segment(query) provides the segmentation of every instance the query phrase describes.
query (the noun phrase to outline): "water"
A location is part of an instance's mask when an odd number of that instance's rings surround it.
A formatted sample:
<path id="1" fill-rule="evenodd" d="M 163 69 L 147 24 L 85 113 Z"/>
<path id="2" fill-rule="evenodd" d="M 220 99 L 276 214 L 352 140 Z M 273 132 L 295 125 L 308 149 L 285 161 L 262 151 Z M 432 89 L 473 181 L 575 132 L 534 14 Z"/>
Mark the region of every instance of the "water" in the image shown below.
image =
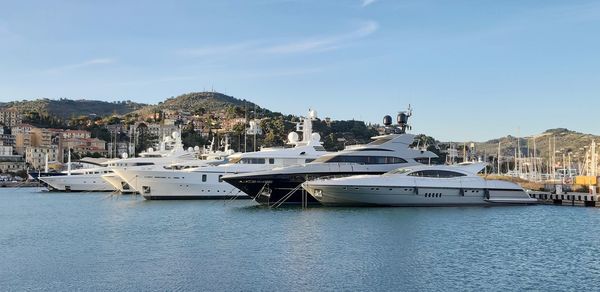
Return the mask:
<path id="1" fill-rule="evenodd" d="M 66 194 L 41 192 L 37 189 L 0 189 L 0 290 L 38 290 L 57 291 L 80 290 L 170 290 L 253 290 L 284 291 L 329 290 L 439 290 L 597 290 L 600 277 L 600 208 L 541 206 L 480 208 L 313 208 L 306 210 L 291 208 L 272 210 L 256 206 L 250 201 L 223 202 L 219 201 L 148 201 L 132 196 L 110 196 L 106 194 Z"/>

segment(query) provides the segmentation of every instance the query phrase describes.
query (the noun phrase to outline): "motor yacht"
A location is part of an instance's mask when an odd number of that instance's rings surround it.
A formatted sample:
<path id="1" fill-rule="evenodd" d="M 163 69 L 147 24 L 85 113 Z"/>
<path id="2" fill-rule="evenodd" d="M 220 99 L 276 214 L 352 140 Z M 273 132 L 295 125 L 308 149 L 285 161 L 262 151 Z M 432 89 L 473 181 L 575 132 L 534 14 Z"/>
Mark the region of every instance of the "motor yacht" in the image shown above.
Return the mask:
<path id="1" fill-rule="evenodd" d="M 264 205 L 299 204 L 318 203 L 315 199 L 305 193 L 301 186 L 304 182 L 326 176 L 345 176 L 363 174 L 382 174 L 395 169 L 406 166 L 418 165 L 422 162 L 437 158 L 436 154 L 426 150 L 411 147 L 416 135 L 406 134 L 408 118 L 411 114 L 411 110 L 398 114 L 398 125 L 393 127 L 390 116 L 383 117 L 386 128 L 386 134 L 374 137 L 372 142 L 368 144 L 349 147 L 339 152 L 326 154 L 310 163 L 258 172 L 247 173 L 224 176 L 222 179 L 241 190 L 257 202 Z"/>
<path id="2" fill-rule="evenodd" d="M 316 113 L 312 110 L 308 117 L 303 119 L 303 123 L 298 125 L 297 130 L 302 131 L 302 140 L 299 140 L 299 133 L 293 132 L 288 135 L 289 144 L 294 146 L 290 148 L 263 148 L 259 151 L 235 154 L 228 157 L 228 163 L 219 165 L 205 165 L 200 167 L 180 170 L 175 168 L 165 169 L 156 168 L 150 169 L 139 168 L 129 169 L 115 169 L 115 173 L 126 179 L 129 185 L 141 193 L 147 200 L 198 199 L 212 199 L 235 198 L 243 194 L 242 198 L 249 198 L 236 188 L 224 182 L 221 178 L 226 175 L 253 172 L 306 163 L 314 160 L 327 153 L 320 142 L 320 134 L 312 132 L 312 122 L 316 117 Z"/>
<path id="3" fill-rule="evenodd" d="M 516 183 L 500 180 L 489 180 L 476 174 L 486 167 L 487 163 L 476 163 L 464 165 L 422 165 L 397 169 L 382 175 L 361 175 L 338 178 L 322 178 L 302 183 L 302 187 L 323 205 L 334 206 L 446 206 L 534 204 L 538 201 L 532 198 Z"/>

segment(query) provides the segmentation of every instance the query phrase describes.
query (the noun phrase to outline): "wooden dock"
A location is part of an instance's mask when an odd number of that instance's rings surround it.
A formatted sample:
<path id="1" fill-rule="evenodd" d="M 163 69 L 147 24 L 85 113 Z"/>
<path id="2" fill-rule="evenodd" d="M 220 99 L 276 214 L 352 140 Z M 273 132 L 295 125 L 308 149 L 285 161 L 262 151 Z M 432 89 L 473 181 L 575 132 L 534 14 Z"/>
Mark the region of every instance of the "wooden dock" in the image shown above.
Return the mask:
<path id="1" fill-rule="evenodd" d="M 539 202 L 547 204 L 573 206 L 600 207 L 600 195 L 596 194 L 583 193 L 575 192 L 568 192 L 561 194 L 556 194 L 548 192 L 540 192 L 530 191 L 529 194 L 532 198 L 538 199 Z"/>

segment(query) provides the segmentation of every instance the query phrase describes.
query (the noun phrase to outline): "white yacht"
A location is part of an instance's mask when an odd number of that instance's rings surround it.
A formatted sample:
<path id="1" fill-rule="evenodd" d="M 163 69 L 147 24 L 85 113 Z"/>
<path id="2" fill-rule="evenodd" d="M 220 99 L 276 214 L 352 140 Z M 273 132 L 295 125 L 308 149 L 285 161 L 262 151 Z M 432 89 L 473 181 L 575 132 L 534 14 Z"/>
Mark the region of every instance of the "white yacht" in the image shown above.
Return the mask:
<path id="1" fill-rule="evenodd" d="M 320 141 L 320 135 L 312 132 L 312 120 L 316 118 L 316 113 L 312 110 L 308 118 L 303 119 L 303 124 L 298 126 L 298 130 L 302 130 L 303 136 L 300 142 L 297 133 L 293 132 L 288 135 L 289 144 L 295 145 L 293 148 L 262 148 L 261 151 L 236 154 L 229 157 L 229 163 L 215 166 L 207 165 L 197 168 L 180 170 L 172 169 L 145 169 L 141 168 L 131 169 L 123 169 L 115 168 L 115 173 L 126 179 L 129 184 L 146 198 L 150 200 L 179 199 L 212 199 L 233 198 L 242 194 L 240 190 L 226 183 L 221 179 L 224 175 L 259 171 L 311 162 L 326 153 Z"/>
<path id="2" fill-rule="evenodd" d="M 299 165 L 257 172 L 228 175 L 222 179 L 241 190 L 260 204 L 269 205 L 312 203 L 318 202 L 310 196 L 306 196 L 300 185 L 306 181 L 325 176 L 338 175 L 347 176 L 361 174 L 382 174 L 395 169 L 406 166 L 418 165 L 438 157 L 434 153 L 425 150 L 412 148 L 411 145 L 415 139 L 415 135 L 405 134 L 409 113 L 401 112 L 398 117 L 398 127 L 391 127 L 391 117 L 387 115 L 384 119 L 389 134 L 373 137 L 374 141 L 368 144 L 349 147 L 339 152 L 326 154 L 312 162 L 304 165 Z"/>
<path id="3" fill-rule="evenodd" d="M 533 204 L 538 201 L 529 196 L 519 185 L 511 182 L 498 180 L 488 180 L 476 174 L 486 167 L 485 162 L 466 165 L 437 165 L 433 166 L 423 165 L 397 169 L 382 175 L 361 175 L 338 178 L 323 178 L 302 183 L 302 187 L 321 203 L 325 205 L 338 206 L 447 206 L 480 205 Z"/>
<path id="4" fill-rule="evenodd" d="M 115 169 L 131 169 L 135 168 L 152 169 L 161 169 L 165 166 L 181 168 L 188 167 L 195 167 L 208 164 L 216 164 L 226 162 L 225 158 L 234 153 L 229 148 L 228 142 L 226 142 L 225 151 L 220 151 L 214 150 L 214 139 L 209 149 L 205 148 L 202 153 L 198 153 L 200 149 L 196 146 L 195 150 L 191 148 L 184 150 L 179 132 L 173 132 L 172 137 L 165 137 L 161 143 L 158 151 L 155 151 L 151 148 L 147 151 L 140 154 L 141 157 L 129 158 L 125 155 L 122 159 L 110 161 L 107 165 L 112 172 L 102 175 L 102 179 L 113 187 L 113 190 L 123 193 L 133 193 L 138 192 L 127 183 L 127 178 L 119 175 L 115 173 Z M 200 155 L 200 160 L 197 156 Z"/>
<path id="5" fill-rule="evenodd" d="M 106 192 L 114 190 L 112 186 L 102 179 L 102 175 L 110 173 L 112 171 L 104 166 L 99 166 L 101 167 L 79 169 L 71 171 L 63 175 L 49 176 L 44 176 L 38 177 L 39 180 L 46 184 L 49 189 L 54 191 L 91 192 Z"/>
<path id="6" fill-rule="evenodd" d="M 46 161 L 45 173 L 48 175 L 39 175 L 37 179 L 43 183 L 50 191 L 61 191 L 66 192 L 70 191 L 79 192 L 89 192 L 112 191 L 112 186 L 101 179 L 101 175 L 111 172 L 106 166 L 106 160 L 100 160 L 103 162 L 93 162 L 85 159 L 75 162 L 71 162 L 71 154 L 69 150 L 67 166 L 67 170 L 62 172 L 49 175 L 48 172 L 48 162 Z"/>

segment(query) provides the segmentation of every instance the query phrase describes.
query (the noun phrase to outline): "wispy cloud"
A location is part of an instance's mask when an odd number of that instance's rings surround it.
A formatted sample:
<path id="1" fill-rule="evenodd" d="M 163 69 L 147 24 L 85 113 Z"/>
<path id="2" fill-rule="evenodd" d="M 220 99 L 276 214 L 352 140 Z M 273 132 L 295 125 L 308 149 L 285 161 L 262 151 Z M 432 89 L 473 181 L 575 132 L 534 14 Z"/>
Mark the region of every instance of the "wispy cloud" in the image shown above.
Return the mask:
<path id="1" fill-rule="evenodd" d="M 364 7 L 368 6 L 372 4 L 378 0 L 362 0 L 361 6 Z"/>
<path id="2" fill-rule="evenodd" d="M 368 36 L 378 30 L 378 24 L 372 20 L 364 23 L 357 29 L 348 33 L 341 34 L 318 38 L 313 38 L 276 45 L 263 49 L 264 52 L 271 53 L 276 53 L 280 54 L 293 53 L 316 52 L 332 50 L 343 46 L 345 43 Z"/>
<path id="3" fill-rule="evenodd" d="M 53 68 L 46 70 L 45 71 L 49 73 L 57 73 L 84 68 L 98 65 L 111 64 L 116 62 L 116 60 L 112 58 L 95 58 L 78 63 L 70 64 Z"/>
<path id="4" fill-rule="evenodd" d="M 358 28 L 353 31 L 333 35 L 298 39 L 283 43 L 274 41 L 258 40 L 231 44 L 210 46 L 190 49 L 181 49 L 176 52 L 182 55 L 199 57 L 212 56 L 222 56 L 238 54 L 255 54 L 259 53 L 276 54 L 292 54 L 329 51 L 340 48 L 346 45 L 350 42 L 366 37 L 377 31 L 379 26 L 377 22 L 373 21 L 362 22 Z"/>
<path id="5" fill-rule="evenodd" d="M 232 44 L 222 45 L 209 46 L 197 48 L 189 48 L 178 50 L 177 53 L 184 55 L 201 57 L 202 56 L 219 55 L 223 55 L 248 50 L 253 50 L 259 43 L 255 41 L 250 41 L 248 42 L 244 42 Z"/>

